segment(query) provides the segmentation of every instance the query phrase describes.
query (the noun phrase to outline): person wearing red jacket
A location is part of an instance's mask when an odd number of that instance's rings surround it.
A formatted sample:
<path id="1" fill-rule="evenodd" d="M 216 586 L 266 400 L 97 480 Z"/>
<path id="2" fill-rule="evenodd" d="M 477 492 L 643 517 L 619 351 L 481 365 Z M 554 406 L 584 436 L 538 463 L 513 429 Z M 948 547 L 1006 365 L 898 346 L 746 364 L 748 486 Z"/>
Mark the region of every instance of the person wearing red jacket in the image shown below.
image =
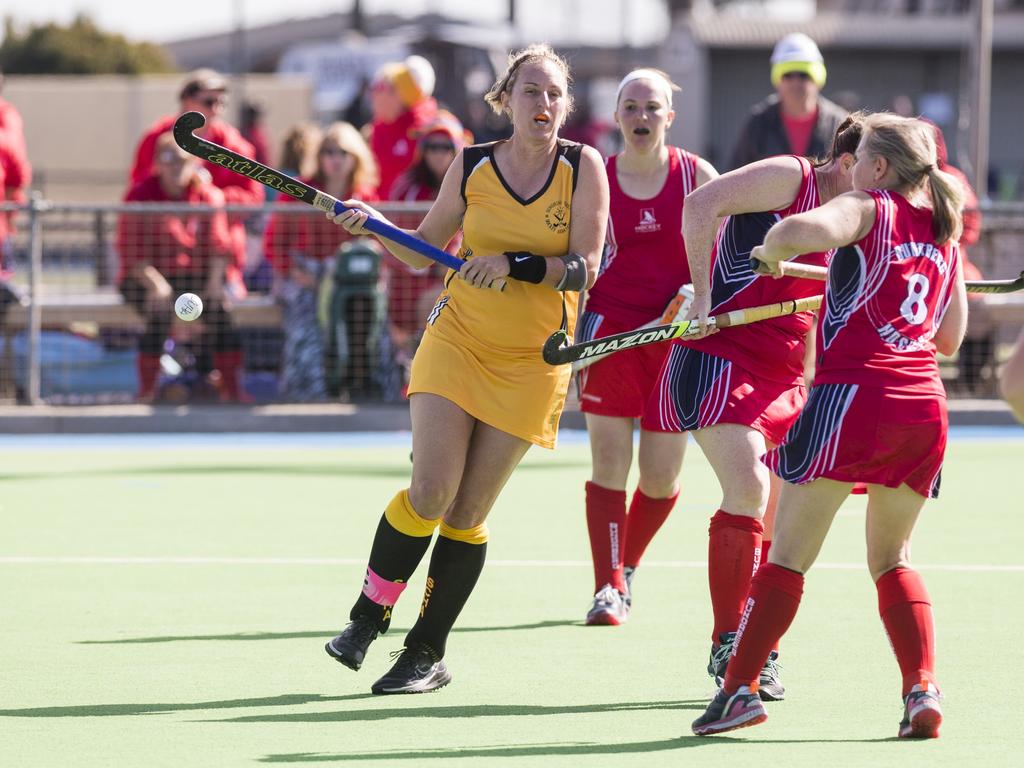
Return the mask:
<path id="1" fill-rule="evenodd" d="M 31 167 L 28 160 L 21 115 L 13 104 L 0 98 L 0 202 L 25 202 L 24 191 L 31 183 Z M 8 261 L 10 253 L 10 236 L 13 232 L 13 213 L 0 213 L 0 320 L 4 315 L 7 304 L 19 300 L 20 290 L 9 282 L 10 276 Z M 0 92 L 3 86 L 3 73 L 0 69 Z"/>
<path id="2" fill-rule="evenodd" d="M 409 368 L 425 325 L 425 321 L 441 290 L 444 269 L 438 265 L 424 270 L 415 270 L 389 254 L 384 258 L 388 272 L 388 316 L 391 338 L 398 362 L 405 370 L 407 382 Z M 418 137 L 412 165 L 393 183 L 390 198 L 397 201 L 430 201 L 436 199 L 445 174 L 459 152 L 473 141 L 472 135 L 455 116 L 446 110 L 440 110 L 435 119 L 423 127 Z M 444 249 L 453 254 L 457 253 L 462 240 L 460 231 Z"/>
<path id="3" fill-rule="evenodd" d="M 222 117 L 227 101 L 228 82 L 225 78 L 212 69 L 198 69 L 188 75 L 179 94 L 180 108 L 177 113 L 162 117 L 149 128 L 140 140 L 129 175 L 129 188 L 150 176 L 154 170 L 154 157 L 157 138 L 171 130 L 179 114 L 189 111 L 199 111 L 206 117 L 208 123 L 197 133 L 203 138 L 247 157 L 254 157 L 255 149 L 236 128 L 227 123 Z M 221 189 L 227 204 L 258 205 L 265 201 L 264 189 L 259 182 L 213 163 L 203 162 L 202 166 L 215 187 Z M 230 216 L 228 220 L 231 243 L 232 258 L 240 269 L 244 268 L 246 255 L 246 235 L 243 216 Z"/>
<path id="4" fill-rule="evenodd" d="M 202 298 L 205 308 L 202 323 L 202 344 L 212 348 L 213 366 L 220 373 L 222 401 L 249 401 L 241 386 L 241 340 L 225 308 L 225 282 L 236 267 L 232 261 L 232 244 L 225 212 L 198 212 L 192 213 L 124 213 L 118 221 L 119 287 L 125 298 L 146 320 L 146 328 L 141 339 L 138 363 L 139 399 L 146 403 L 154 398 L 163 345 L 171 330 L 173 300 L 181 292 L 195 292 Z M 177 146 L 171 133 L 163 133 L 154 143 L 156 170 L 133 186 L 125 196 L 125 202 L 174 202 L 198 205 L 224 206 L 225 193 L 201 175 L 198 161 Z"/>
<path id="5" fill-rule="evenodd" d="M 325 343 L 317 315 L 317 291 L 324 274 L 324 262 L 334 255 L 342 243 L 350 239 L 348 234 L 318 213 L 307 210 L 303 213 L 275 213 L 271 218 L 264 236 L 265 253 L 274 270 L 276 295 L 283 308 L 285 340 L 281 374 L 281 393 L 290 401 L 310 402 L 326 400 L 328 396 L 324 372 Z M 377 199 L 377 167 L 369 148 L 359 132 L 350 123 L 336 122 L 326 129 L 317 149 L 315 174 L 302 180 L 342 201 L 352 198 L 371 202 Z M 295 199 L 282 196 L 278 205 L 294 206 Z M 353 357 L 363 354 L 353 348 Z"/>
<path id="6" fill-rule="evenodd" d="M 413 163 L 417 136 L 425 125 L 435 119 L 438 111 L 438 104 L 432 97 L 435 79 L 433 68 L 427 60 L 419 56 L 409 56 L 404 61 L 385 64 L 378 72 L 371 84 L 372 121 L 369 139 L 371 148 L 380 168 L 380 199 L 392 199 L 391 188 L 397 178 Z"/>

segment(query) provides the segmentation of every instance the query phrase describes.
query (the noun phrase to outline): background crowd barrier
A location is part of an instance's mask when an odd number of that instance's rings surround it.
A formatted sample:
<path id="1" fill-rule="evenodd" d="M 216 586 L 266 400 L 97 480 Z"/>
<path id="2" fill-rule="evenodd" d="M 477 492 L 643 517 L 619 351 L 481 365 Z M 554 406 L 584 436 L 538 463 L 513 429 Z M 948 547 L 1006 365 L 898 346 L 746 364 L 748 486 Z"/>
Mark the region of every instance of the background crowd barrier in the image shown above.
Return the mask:
<path id="1" fill-rule="evenodd" d="M 8 245 L 11 270 L 0 306 L 0 400 L 10 403 L 87 404 L 133 402 L 137 391 L 138 341 L 146 324 L 118 290 L 119 257 L 116 229 L 120 215 L 190 216 L 213 211 L 209 208 L 176 204 L 91 205 L 58 203 L 35 197 L 25 205 L 4 204 L 0 209 L 12 213 L 16 230 Z M 325 347 L 326 400 L 376 402 L 401 401 L 420 330 L 439 290 L 441 271 L 420 277 L 370 242 L 345 243 L 324 261 L 316 293 L 316 316 Z M 269 217 L 320 217 L 324 214 L 301 205 L 227 206 L 228 215 L 244 222 L 247 235 L 244 291 L 235 288 L 225 315 L 242 337 L 245 391 L 257 402 L 297 402 L 282 386 L 282 359 L 288 326 L 281 286 L 265 256 L 263 235 Z M 995 373 L 1024 321 L 1024 295 L 987 296 L 972 304 L 971 335 L 988 340 L 964 351 L 981 357 L 968 363 L 973 379 L 964 382 L 964 359 L 943 360 L 943 374 L 951 396 L 995 396 Z M 198 339 L 204 318 L 194 323 L 173 322 L 162 353 L 157 398 L 161 403 L 218 401 L 217 375 Z M 1015 278 L 1024 268 L 1024 204 L 997 204 L 984 208 L 982 238 L 969 252 L 986 279 Z M 376 207 L 400 227 L 415 228 L 430 205 L 421 203 L 383 203 Z"/>

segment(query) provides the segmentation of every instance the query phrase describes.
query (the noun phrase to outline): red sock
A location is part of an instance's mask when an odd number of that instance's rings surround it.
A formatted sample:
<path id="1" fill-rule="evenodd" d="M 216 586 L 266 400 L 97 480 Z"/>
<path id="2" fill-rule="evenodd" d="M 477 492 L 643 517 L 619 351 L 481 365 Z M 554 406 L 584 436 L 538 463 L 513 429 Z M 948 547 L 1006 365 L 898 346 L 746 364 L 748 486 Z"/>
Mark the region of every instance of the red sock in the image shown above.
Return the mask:
<path id="1" fill-rule="evenodd" d="M 676 503 L 679 493 L 666 498 L 651 498 L 637 488 L 632 498 L 627 519 L 625 544 L 623 561 L 625 566 L 635 568 L 639 563 L 647 547 L 667 518 Z"/>
<path id="2" fill-rule="evenodd" d="M 223 351 L 214 353 L 214 365 L 221 375 L 221 401 L 251 403 L 252 399 L 243 389 L 241 380 L 242 372 L 242 351 Z"/>
<path id="3" fill-rule="evenodd" d="M 733 515 L 719 509 L 711 520 L 709 531 L 709 585 L 714 618 L 712 642 L 718 644 L 721 633 L 736 631 L 744 608 L 756 562 L 755 558 L 760 549 L 763 526 L 760 520 L 745 516 Z"/>
<path id="4" fill-rule="evenodd" d="M 621 592 L 626 591 L 623 573 L 622 553 L 626 527 L 626 492 L 608 489 L 591 482 L 586 482 L 586 513 L 588 530 L 591 546 L 595 578 L 595 592 L 608 583 Z"/>
<path id="5" fill-rule="evenodd" d="M 802 594 L 804 579 L 802 574 L 776 565 L 766 564 L 759 569 L 753 580 L 723 686 L 727 692 L 732 693 L 741 685 L 750 685 L 759 678 L 760 672 L 771 650 L 790 625 L 797 612 Z"/>
<path id="6" fill-rule="evenodd" d="M 759 566 L 768 564 L 768 557 L 772 541 L 763 539 L 761 545 Z M 772 650 L 777 653 L 779 652 L 780 641 L 773 646 Z"/>
<path id="7" fill-rule="evenodd" d="M 876 583 L 879 611 L 902 674 L 904 696 L 923 679 L 934 681 L 935 648 L 934 625 L 930 600 L 921 576 L 914 569 L 896 568 L 882 575 Z"/>
<path id="8" fill-rule="evenodd" d="M 160 371 L 160 355 L 143 353 L 139 352 L 137 359 L 137 371 L 139 387 L 137 395 L 138 399 L 145 401 L 152 399 L 154 395 Z"/>

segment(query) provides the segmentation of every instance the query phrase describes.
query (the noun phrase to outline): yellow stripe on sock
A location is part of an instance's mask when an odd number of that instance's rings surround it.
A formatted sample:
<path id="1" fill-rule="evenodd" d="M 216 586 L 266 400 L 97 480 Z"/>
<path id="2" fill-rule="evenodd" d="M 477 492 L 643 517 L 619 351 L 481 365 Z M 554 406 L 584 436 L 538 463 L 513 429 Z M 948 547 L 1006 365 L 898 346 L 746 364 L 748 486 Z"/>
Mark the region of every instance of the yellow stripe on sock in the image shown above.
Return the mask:
<path id="1" fill-rule="evenodd" d="M 409 498 L 408 489 L 403 489 L 394 497 L 385 510 L 385 517 L 390 525 L 401 533 L 414 537 L 430 537 L 441 521 L 427 519 L 419 516 L 413 507 Z"/>
<path id="2" fill-rule="evenodd" d="M 489 534 L 486 522 L 480 524 L 470 529 L 456 529 L 441 521 L 440 532 L 440 536 L 453 540 L 476 545 L 485 544 L 488 540 Z"/>

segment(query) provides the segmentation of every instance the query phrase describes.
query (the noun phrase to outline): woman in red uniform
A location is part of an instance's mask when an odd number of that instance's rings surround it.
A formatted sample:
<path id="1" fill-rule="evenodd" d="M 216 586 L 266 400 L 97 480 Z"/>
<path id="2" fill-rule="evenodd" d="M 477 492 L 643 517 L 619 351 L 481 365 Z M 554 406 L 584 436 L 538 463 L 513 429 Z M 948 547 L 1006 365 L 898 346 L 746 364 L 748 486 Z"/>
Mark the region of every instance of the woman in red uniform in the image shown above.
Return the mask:
<path id="1" fill-rule="evenodd" d="M 590 338 L 632 330 L 658 317 L 681 285 L 690 282 L 681 229 L 684 197 L 697 186 L 719 175 L 707 161 L 665 142 L 666 129 L 673 123 L 672 92 L 678 89 L 662 71 L 639 68 L 629 73 L 619 84 L 615 118 L 624 139 L 624 152 L 605 161 L 611 196 L 605 252 L 600 277 L 588 295 L 587 309 L 581 321 L 581 338 Z M 646 547 L 669 514 L 678 496 L 678 479 L 686 442 L 685 434 L 650 430 L 647 405 L 669 346 L 653 345 L 617 353 L 581 372 L 581 407 L 586 416 L 593 463 L 592 478 L 586 485 L 586 513 L 595 574 L 595 596 L 585 621 L 590 625 L 619 625 L 628 617 L 632 576 Z M 627 513 L 625 490 L 633 454 L 634 420 L 640 419 L 639 480 Z"/>
<path id="2" fill-rule="evenodd" d="M 769 474 L 759 457 L 780 442 L 799 413 L 806 395 L 803 377 L 806 341 L 813 314 L 806 312 L 760 322 L 673 345 L 652 398 L 657 428 L 672 432 L 690 431 L 710 463 L 722 487 L 723 499 L 711 520 L 709 532 L 709 584 L 714 620 L 708 672 L 720 683 L 752 577 L 767 547 L 765 524 L 771 525 L 773 493 Z M 820 294 L 822 284 L 813 280 L 759 276 L 749 268 L 749 254 L 776 221 L 814 208 L 851 188 L 850 170 L 860 134 L 860 116 L 850 116 L 838 129 L 828 158 L 817 165 L 797 156 L 782 156 L 759 161 L 726 174 L 690 193 L 685 204 L 683 232 L 695 293 L 690 315 L 705 320 L 710 312 L 718 313 Z M 765 666 L 761 695 L 776 700 L 784 697 L 784 689 L 779 679 L 776 653 Z M 802 262 L 824 266 L 827 254 L 820 250 L 801 257 Z"/>
<path id="3" fill-rule="evenodd" d="M 176 213 L 124 213 L 118 221 L 118 250 L 120 258 L 119 287 L 127 302 L 145 318 L 146 328 L 139 341 L 138 370 L 138 400 L 148 402 L 155 398 L 163 346 L 171 331 L 172 307 L 176 293 L 195 292 L 201 296 L 205 305 L 202 340 L 203 348 L 212 348 L 213 367 L 220 373 L 220 398 L 229 401 L 248 401 L 241 384 L 242 343 L 226 309 L 226 282 L 241 277 L 233 253 L 228 221 L 223 211 Z M 125 198 L 126 202 L 167 202 L 222 207 L 226 200 L 223 192 L 199 174 L 199 162 L 178 147 L 169 131 L 155 138 L 154 172 L 132 186 Z"/>
<path id="4" fill-rule="evenodd" d="M 904 714 L 898 737 L 935 738 L 942 720 L 934 671 L 934 630 L 929 596 L 919 575 L 909 567 L 909 541 L 925 499 L 937 496 L 947 432 L 945 394 L 935 358 L 936 351 L 950 355 L 957 350 L 966 329 L 966 296 L 956 240 L 961 231 L 963 191 L 953 178 L 938 170 L 933 132 L 923 121 L 882 114 L 866 118 L 853 174 L 856 192 L 841 196 L 821 208 L 775 225 L 752 255 L 771 266 L 801 253 L 841 248 L 831 262 L 817 336 L 819 356 L 815 381 L 803 411 L 781 445 L 764 456 L 764 463 L 785 481 L 779 502 L 775 541 L 769 561 L 755 574 L 722 689 L 692 728 L 702 736 L 760 723 L 768 717 L 757 694 L 759 671 L 771 648 L 796 616 L 806 571 L 813 563 L 836 512 L 855 482 L 868 483 L 867 562 L 877 588 L 879 611 L 901 671 Z"/>
<path id="5" fill-rule="evenodd" d="M 442 288 L 443 267 L 435 265 L 425 270 L 415 270 L 390 254 L 385 258 L 388 269 L 388 320 L 396 358 L 404 372 L 403 386 L 407 383 L 409 369 L 427 318 Z M 398 201 L 431 201 L 437 198 L 445 175 L 458 154 L 472 139 L 459 120 L 447 110 L 440 110 L 434 120 L 424 126 L 417 142 L 412 164 L 391 186 L 391 199 Z M 456 255 L 461 244 L 461 233 L 457 233 L 444 249 Z"/>

